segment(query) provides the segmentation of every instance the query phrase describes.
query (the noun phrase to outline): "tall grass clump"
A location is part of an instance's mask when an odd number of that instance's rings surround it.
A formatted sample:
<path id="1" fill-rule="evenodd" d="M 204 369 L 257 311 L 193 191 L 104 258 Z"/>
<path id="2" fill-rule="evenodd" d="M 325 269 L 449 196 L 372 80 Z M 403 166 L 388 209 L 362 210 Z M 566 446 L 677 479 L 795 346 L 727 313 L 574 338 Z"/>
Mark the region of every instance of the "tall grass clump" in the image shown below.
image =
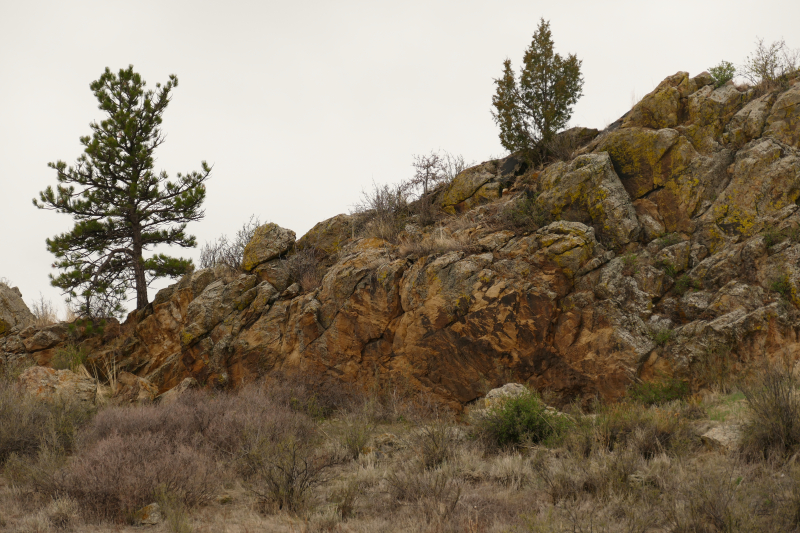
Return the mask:
<path id="1" fill-rule="evenodd" d="M 788 457 L 800 450 L 800 395 L 798 379 L 788 365 L 768 367 L 754 382 L 742 388 L 749 412 L 745 423 L 742 428 L 741 449 L 750 458 L 777 456 Z"/>

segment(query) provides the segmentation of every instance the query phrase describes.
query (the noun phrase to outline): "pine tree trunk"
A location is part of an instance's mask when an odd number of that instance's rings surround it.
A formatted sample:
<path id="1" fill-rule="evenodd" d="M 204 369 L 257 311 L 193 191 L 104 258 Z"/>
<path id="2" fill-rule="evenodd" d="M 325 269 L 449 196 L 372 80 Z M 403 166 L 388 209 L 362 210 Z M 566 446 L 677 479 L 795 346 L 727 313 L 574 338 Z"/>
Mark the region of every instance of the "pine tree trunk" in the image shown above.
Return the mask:
<path id="1" fill-rule="evenodd" d="M 133 234 L 133 251 L 134 275 L 137 300 L 136 310 L 144 308 L 148 303 L 147 287 L 144 268 L 144 262 L 142 254 L 142 247 L 141 230 L 136 223 L 134 223 Z"/>

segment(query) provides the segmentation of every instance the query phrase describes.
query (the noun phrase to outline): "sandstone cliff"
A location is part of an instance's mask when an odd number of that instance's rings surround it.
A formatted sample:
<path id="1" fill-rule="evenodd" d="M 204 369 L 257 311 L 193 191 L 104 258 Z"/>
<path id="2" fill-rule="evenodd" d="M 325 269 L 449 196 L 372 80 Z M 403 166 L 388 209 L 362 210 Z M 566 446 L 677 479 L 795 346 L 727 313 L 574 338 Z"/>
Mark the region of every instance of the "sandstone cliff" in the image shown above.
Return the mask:
<path id="1" fill-rule="evenodd" d="M 365 387 L 399 387 L 432 394 L 456 407 L 475 399 L 491 388 L 513 380 L 552 390 L 564 398 L 619 397 L 632 380 L 675 374 L 703 386 L 726 374 L 740 374 L 767 358 L 798 358 L 800 325 L 800 84 L 796 78 L 785 90 L 762 94 L 728 84 L 716 89 L 708 73 L 693 77 L 682 71 L 666 79 L 621 119 L 601 132 L 583 129 L 569 132 L 579 146 L 574 157 L 534 170 L 514 155 L 467 169 L 439 194 L 437 202 L 453 216 L 435 227 L 409 223 L 398 244 L 355 235 L 352 217 L 344 214 L 319 224 L 295 243 L 295 233 L 272 224 L 261 227 L 245 251 L 244 274 L 218 268 L 194 272 L 158 294 L 148 308 L 130 315 L 124 324 L 109 323 L 101 336 L 87 337 L 62 325 L 26 329 L 0 339 L 3 360 L 29 357 L 46 366 L 55 349 L 70 339 L 85 344 L 98 368 L 113 360 L 117 368 L 148 379 L 164 392 L 189 376 L 206 386 L 226 387 L 276 372 L 300 372 L 308 379 L 339 379 Z M 309 248 L 320 253 L 326 270 L 318 287 L 293 278 L 286 257 Z M 541 219 L 540 227 L 503 224 L 503 214 L 517 210 Z"/>

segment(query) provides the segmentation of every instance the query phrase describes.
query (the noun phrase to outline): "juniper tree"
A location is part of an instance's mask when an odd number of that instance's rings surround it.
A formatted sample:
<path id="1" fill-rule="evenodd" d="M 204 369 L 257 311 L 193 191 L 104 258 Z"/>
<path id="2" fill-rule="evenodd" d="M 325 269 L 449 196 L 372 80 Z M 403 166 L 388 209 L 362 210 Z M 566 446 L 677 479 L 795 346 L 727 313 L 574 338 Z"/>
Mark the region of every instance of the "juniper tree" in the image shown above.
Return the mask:
<path id="1" fill-rule="evenodd" d="M 56 171 L 58 183 L 55 190 L 49 186 L 33 202 L 36 207 L 72 215 L 76 222 L 71 230 L 46 240 L 48 250 L 57 257 L 53 266 L 63 271 L 57 276 L 51 275 L 51 284 L 62 289 L 70 301 L 77 301 L 80 313 L 92 316 L 98 311 L 121 311 L 119 303 L 129 289 L 135 289 L 137 310 L 148 304 L 147 286 L 158 277 L 178 277 L 192 268 L 192 260 L 159 254 L 144 257 L 144 252 L 158 245 L 197 246 L 195 237 L 186 233 L 187 223 L 201 219 L 205 213 L 200 209 L 205 197 L 205 183 L 212 169 L 203 160 L 201 170 L 178 175 L 172 182 L 165 171 L 154 171 L 154 151 L 165 141 L 160 126 L 173 89 L 178 85 L 178 78 L 172 74 L 164 85 L 156 84 L 155 90 L 146 90 L 144 81 L 132 65 L 116 74 L 107 69 L 90 87 L 107 117 L 99 123 L 91 122 L 92 135 L 79 138 L 85 150 L 73 167 L 59 161 L 47 165 Z"/>
<path id="2" fill-rule="evenodd" d="M 583 79 L 580 72 L 581 62 L 573 53 L 563 58 L 553 50 L 553 43 L 549 23 L 541 19 L 530 46 L 525 52 L 519 78 L 515 76 L 510 60 L 505 59 L 503 75 L 495 80 L 496 92 L 492 101 L 494 108 L 492 115 L 500 130 L 501 144 L 511 152 L 521 150 L 532 159 L 544 157 L 555 133 L 564 128 L 570 120 L 573 106 L 582 94 Z"/>

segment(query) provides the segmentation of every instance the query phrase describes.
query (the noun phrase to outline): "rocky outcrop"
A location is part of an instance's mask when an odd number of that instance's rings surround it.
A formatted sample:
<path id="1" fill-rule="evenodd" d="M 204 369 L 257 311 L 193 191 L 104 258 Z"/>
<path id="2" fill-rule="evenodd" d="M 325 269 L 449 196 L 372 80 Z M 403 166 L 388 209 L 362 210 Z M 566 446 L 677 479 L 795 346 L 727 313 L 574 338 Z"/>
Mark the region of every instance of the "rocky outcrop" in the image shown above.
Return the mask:
<path id="1" fill-rule="evenodd" d="M 0 337 L 6 336 L 13 332 L 18 332 L 34 323 L 35 318 L 22 299 L 22 295 L 17 287 L 10 287 L 4 283 L 0 282 Z"/>
<path id="2" fill-rule="evenodd" d="M 97 393 L 97 385 L 95 380 L 86 375 L 66 370 L 55 370 L 51 368 L 39 366 L 32 366 L 25 370 L 18 378 L 19 383 L 26 392 L 40 398 L 49 400 L 60 399 L 66 401 L 75 401 L 90 404 L 94 404 Z"/>
<path id="3" fill-rule="evenodd" d="M 124 371 L 118 396 L 135 401 L 169 401 L 191 385 L 226 388 L 269 375 L 295 376 L 313 384 L 338 380 L 373 391 L 401 389 L 438 398 L 456 409 L 481 397 L 485 390 L 511 382 L 553 392 L 563 400 L 620 397 L 632 381 L 676 375 L 701 388 L 729 375 L 741 376 L 768 359 L 800 359 L 800 152 L 797 121 L 797 82 L 784 90 L 761 95 L 728 84 L 716 89 L 710 76 L 679 73 L 666 79 L 626 115 L 603 132 L 572 132 L 586 145 L 545 168 L 533 169 L 518 155 L 482 163 L 459 174 L 451 184 L 431 196 L 455 217 L 425 228 L 419 220 L 407 224 L 400 245 L 373 238 L 359 238 L 353 216 L 341 215 L 320 223 L 295 243 L 294 233 L 273 224 L 260 227 L 246 249 L 242 273 L 219 268 L 194 272 L 158 294 L 152 304 L 130 315 L 124 324 L 109 323 L 102 335 L 86 335 L 60 327 L 16 329 L 0 339 L 0 353 L 5 360 L 28 357 L 46 366 L 54 350 L 67 342 L 80 343 L 90 354 L 90 365 Z M 322 283 L 303 286 L 286 264 L 300 251 L 318 259 Z M 504 214 L 514 209 L 536 215 L 539 226 L 508 224 Z"/>
<path id="4" fill-rule="evenodd" d="M 248 272 L 260 265 L 281 256 L 291 249 L 295 242 L 295 232 L 281 227 L 273 223 L 270 223 L 257 227 L 252 238 L 243 251 L 242 269 Z"/>

